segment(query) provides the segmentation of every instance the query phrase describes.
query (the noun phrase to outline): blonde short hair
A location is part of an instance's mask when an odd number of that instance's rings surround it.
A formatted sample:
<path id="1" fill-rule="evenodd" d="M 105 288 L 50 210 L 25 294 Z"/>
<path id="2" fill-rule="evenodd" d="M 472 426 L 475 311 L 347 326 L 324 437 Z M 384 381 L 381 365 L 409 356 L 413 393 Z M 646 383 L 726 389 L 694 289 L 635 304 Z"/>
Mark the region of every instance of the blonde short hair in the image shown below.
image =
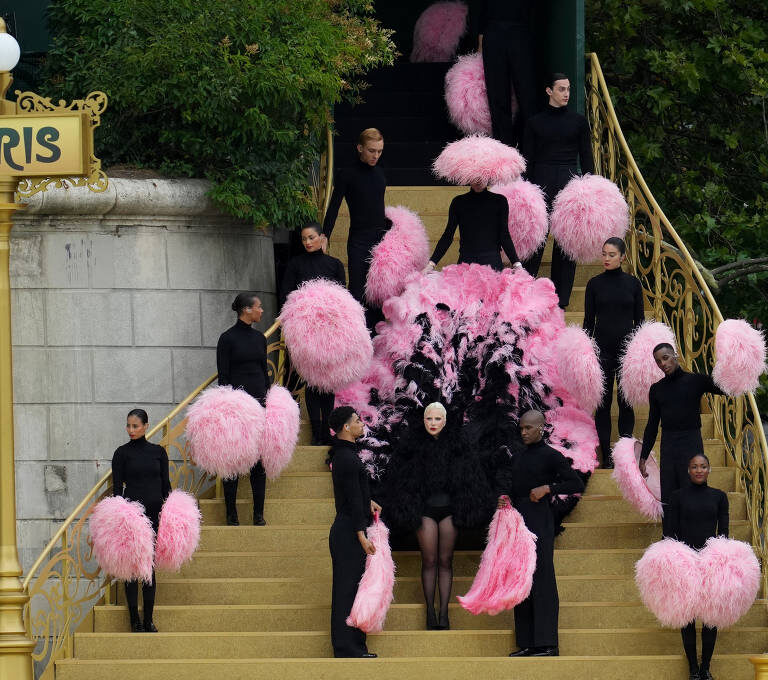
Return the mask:
<path id="1" fill-rule="evenodd" d="M 432 402 L 425 407 L 424 412 L 425 416 L 429 410 L 438 410 L 442 414 L 444 418 L 447 418 L 447 411 L 445 407 L 442 403 L 438 402 Z"/>
<path id="2" fill-rule="evenodd" d="M 378 129 L 374 128 L 367 128 L 361 132 L 358 138 L 358 145 L 363 146 L 369 141 L 379 141 L 383 140 L 383 135 Z"/>

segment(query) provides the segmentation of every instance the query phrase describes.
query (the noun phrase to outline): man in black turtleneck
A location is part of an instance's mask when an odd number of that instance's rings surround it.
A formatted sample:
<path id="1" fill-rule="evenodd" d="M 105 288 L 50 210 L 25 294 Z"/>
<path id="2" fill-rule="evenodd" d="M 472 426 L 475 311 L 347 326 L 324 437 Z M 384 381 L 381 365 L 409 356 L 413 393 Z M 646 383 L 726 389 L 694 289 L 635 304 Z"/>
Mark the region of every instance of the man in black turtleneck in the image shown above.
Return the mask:
<path id="1" fill-rule="evenodd" d="M 498 472 L 496 484 L 500 508 L 506 501 L 500 496 L 507 495 L 524 520 L 527 528 L 536 535 L 536 564 L 530 596 L 514 609 L 515 633 L 519 650 L 509 656 L 558 656 L 558 625 L 559 603 L 553 558 L 555 522 L 551 502 L 552 497 L 561 494 L 574 494 L 584 491 L 584 484 L 563 455 L 542 441 L 546 420 L 540 411 L 529 411 L 521 416 L 519 426 L 524 449 L 514 454 L 507 465 Z"/>
<path id="2" fill-rule="evenodd" d="M 557 194 L 573 176 L 579 174 L 579 163 L 582 173 L 593 173 L 594 167 L 591 149 L 589 125 L 584 117 L 577 113 L 568 110 L 567 106 L 570 96 L 570 83 L 568 77 L 560 72 L 551 76 L 546 92 L 549 96 L 549 102 L 545 110 L 531 118 L 526 126 L 523 144 L 523 151 L 527 164 L 527 178 L 544 190 L 549 210 Z M 555 242 L 552 257 L 551 279 L 555 286 L 561 308 L 567 307 L 573 286 L 576 265 Z M 543 248 L 523 264 L 532 277 L 538 274 L 543 252 Z"/>
<path id="3" fill-rule="evenodd" d="M 668 504 L 674 491 L 689 483 L 688 462 L 693 455 L 704 453 L 701 431 L 701 399 L 705 393 L 723 395 L 709 375 L 685 372 L 680 366 L 673 347 L 665 342 L 654 347 L 653 357 L 666 376 L 652 385 L 649 391 L 649 416 L 644 433 L 639 466 L 642 473 L 646 476 L 646 462 L 656 440 L 659 424 L 662 429 L 662 439 L 660 453 L 660 468 L 661 500 L 664 505 Z M 670 529 L 666 513 L 663 519 L 664 532 L 667 536 Z"/>

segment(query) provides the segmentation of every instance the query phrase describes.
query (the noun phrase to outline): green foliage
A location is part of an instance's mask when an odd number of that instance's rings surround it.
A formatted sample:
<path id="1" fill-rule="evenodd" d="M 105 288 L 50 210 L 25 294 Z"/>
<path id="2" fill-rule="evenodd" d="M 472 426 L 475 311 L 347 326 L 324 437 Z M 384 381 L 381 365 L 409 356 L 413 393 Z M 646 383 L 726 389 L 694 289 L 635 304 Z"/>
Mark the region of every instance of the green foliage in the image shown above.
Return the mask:
<path id="1" fill-rule="evenodd" d="M 389 35 L 373 17 L 371 0 L 119 0 L 53 0 L 48 21 L 54 38 L 48 61 L 48 76 L 58 96 L 74 99 L 93 89 L 106 91 L 110 106 L 98 131 L 97 152 L 106 165 L 122 163 L 155 168 L 169 175 L 207 177 L 213 181 L 212 198 L 223 210 L 257 224 L 296 224 L 316 215 L 308 179 L 325 145 L 325 131 L 333 104 L 356 95 L 362 85 L 360 78 L 369 68 L 392 61 L 394 49 Z"/>

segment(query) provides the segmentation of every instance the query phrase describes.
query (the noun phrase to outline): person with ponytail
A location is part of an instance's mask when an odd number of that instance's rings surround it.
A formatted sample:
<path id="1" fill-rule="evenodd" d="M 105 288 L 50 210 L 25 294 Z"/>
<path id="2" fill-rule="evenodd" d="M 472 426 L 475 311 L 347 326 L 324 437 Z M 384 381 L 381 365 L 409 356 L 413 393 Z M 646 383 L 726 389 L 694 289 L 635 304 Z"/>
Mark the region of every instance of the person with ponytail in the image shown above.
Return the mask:
<path id="1" fill-rule="evenodd" d="M 237 295 L 231 306 L 237 317 L 236 324 L 220 335 L 217 345 L 217 358 L 218 384 L 231 386 L 244 391 L 264 405 L 267 391 L 270 385 L 270 380 L 267 362 L 267 345 L 265 336 L 251 325 L 260 321 L 263 313 L 262 303 L 256 294 L 244 292 Z M 250 471 L 250 480 L 253 498 L 253 525 L 264 526 L 266 523 L 263 516 L 265 495 L 266 473 L 260 460 Z M 240 525 L 236 505 L 238 482 L 236 478 L 222 481 L 226 507 L 226 524 L 232 526 Z"/>
<path id="2" fill-rule="evenodd" d="M 112 460 L 113 496 L 121 496 L 130 501 L 137 501 L 142 504 L 156 534 L 158 529 L 159 515 L 163 504 L 171 491 L 168 456 L 165 450 L 162 446 L 148 442 L 145 437 L 148 427 L 148 416 L 145 410 L 138 408 L 130 411 L 127 416 L 126 429 L 130 441 L 115 450 Z M 125 582 L 126 599 L 129 611 L 131 630 L 135 632 L 158 632 L 153 620 L 153 613 L 156 591 L 155 575 L 153 570 L 151 583 L 142 583 L 143 621 L 139 618 L 138 607 L 138 581 Z"/>
<path id="3" fill-rule="evenodd" d="M 603 272 L 588 281 L 585 292 L 583 328 L 595 341 L 599 349 L 599 356 L 604 378 L 604 396 L 595 413 L 595 424 L 601 448 L 603 468 L 612 468 L 611 447 L 611 435 L 612 423 L 611 414 L 614 386 L 618 378 L 621 351 L 626 339 L 644 320 L 644 310 L 642 288 L 639 279 L 621 270 L 626 257 L 626 244 L 621 238 L 613 237 L 606 240 L 602 249 Z M 618 437 L 632 437 L 635 421 L 634 411 L 621 392 L 617 390 L 618 418 Z"/>

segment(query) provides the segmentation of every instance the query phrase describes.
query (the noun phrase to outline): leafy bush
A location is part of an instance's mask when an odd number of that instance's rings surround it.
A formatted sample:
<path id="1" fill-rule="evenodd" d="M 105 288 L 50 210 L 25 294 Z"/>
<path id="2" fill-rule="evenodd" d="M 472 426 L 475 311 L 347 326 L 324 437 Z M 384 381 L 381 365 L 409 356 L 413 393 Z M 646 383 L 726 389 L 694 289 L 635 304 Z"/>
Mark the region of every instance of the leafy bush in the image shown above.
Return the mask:
<path id="1" fill-rule="evenodd" d="M 389 31 L 383 30 L 374 18 L 370 0 L 99 0 L 53 0 L 48 21 L 54 38 L 48 61 L 48 77 L 60 97 L 75 98 L 97 88 L 109 95 L 109 108 L 98 131 L 97 152 L 106 165 L 123 163 L 154 168 L 168 175 L 206 177 L 213 181 L 212 198 L 221 209 L 257 224 L 296 224 L 316 214 L 308 179 L 325 145 L 325 128 L 330 119 L 332 105 L 345 98 L 353 98 L 362 86 L 360 78 L 368 68 L 392 62 L 394 49 Z"/>

